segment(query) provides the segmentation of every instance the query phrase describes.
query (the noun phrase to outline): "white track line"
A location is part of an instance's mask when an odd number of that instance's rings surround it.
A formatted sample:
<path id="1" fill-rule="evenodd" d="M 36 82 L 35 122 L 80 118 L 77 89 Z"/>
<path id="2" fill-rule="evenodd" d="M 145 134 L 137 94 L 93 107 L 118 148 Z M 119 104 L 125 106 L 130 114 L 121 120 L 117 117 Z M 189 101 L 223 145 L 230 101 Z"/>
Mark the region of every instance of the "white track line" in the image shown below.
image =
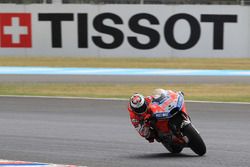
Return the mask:
<path id="1" fill-rule="evenodd" d="M 86 97 L 74 97 L 58 96 L 33 96 L 23 95 L 25 96 L 19 95 L 0 95 L 0 97 L 7 97 L 24 98 L 36 98 L 53 99 L 67 99 L 84 100 L 97 100 L 114 101 L 128 101 L 129 99 L 130 98 L 124 99 L 126 98 L 102 98 Z M 203 103 L 220 104 L 245 104 L 250 105 L 250 102 L 227 102 L 211 101 L 200 101 L 190 100 L 186 100 L 186 102 L 193 103 Z"/>

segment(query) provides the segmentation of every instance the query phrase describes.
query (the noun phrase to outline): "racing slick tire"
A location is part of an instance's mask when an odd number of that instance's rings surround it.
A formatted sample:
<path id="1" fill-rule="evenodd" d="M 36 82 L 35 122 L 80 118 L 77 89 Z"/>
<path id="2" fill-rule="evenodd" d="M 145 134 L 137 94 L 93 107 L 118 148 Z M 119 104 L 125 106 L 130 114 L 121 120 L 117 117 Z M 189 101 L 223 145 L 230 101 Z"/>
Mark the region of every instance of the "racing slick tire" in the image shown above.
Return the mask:
<path id="1" fill-rule="evenodd" d="M 170 145 L 162 143 L 167 150 L 171 153 L 176 154 L 180 153 L 183 149 L 183 147 L 178 145 Z"/>
<path id="2" fill-rule="evenodd" d="M 206 147 L 204 142 L 197 130 L 195 129 L 191 123 L 187 125 L 188 126 L 183 127 L 182 132 L 184 135 L 185 137 L 186 135 L 189 140 L 188 145 L 194 152 L 200 156 L 203 156 L 206 152 Z"/>

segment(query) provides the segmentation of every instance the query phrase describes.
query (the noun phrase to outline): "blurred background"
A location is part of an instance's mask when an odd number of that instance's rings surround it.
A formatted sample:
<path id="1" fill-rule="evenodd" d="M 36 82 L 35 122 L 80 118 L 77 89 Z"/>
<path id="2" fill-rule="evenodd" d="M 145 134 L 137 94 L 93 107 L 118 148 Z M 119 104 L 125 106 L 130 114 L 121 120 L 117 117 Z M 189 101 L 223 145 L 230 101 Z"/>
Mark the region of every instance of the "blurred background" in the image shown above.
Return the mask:
<path id="1" fill-rule="evenodd" d="M 244 5 L 250 5 L 250 0 L 1 0 L 0 2 L 3 3 L 21 3 L 19 4 L 26 3 L 70 3 L 68 4 L 77 3 L 84 3 L 103 4 L 226 4 L 233 5 L 237 4 Z"/>
<path id="2" fill-rule="evenodd" d="M 155 88 L 160 87 L 168 89 L 181 90 L 186 93 L 186 98 L 192 100 L 239 101 L 250 102 L 250 80 L 248 75 L 250 70 L 249 47 L 250 36 L 249 29 L 249 22 L 250 0 L 0 0 L 1 5 L 0 26 L 5 27 L 0 39 L 0 67 L 25 67 L 100 68 L 104 71 L 111 68 L 168 69 L 177 69 L 178 76 L 169 75 L 147 76 L 143 74 L 134 75 L 126 73 L 122 75 L 103 75 L 99 73 L 83 75 L 79 74 L 71 75 L 56 75 L 52 74 L 46 75 L 39 75 L 31 70 L 21 75 L 18 70 L 15 74 L 12 69 L 2 69 L 10 72 L 0 76 L 0 95 L 21 95 L 105 97 L 113 97 L 126 98 L 136 91 L 148 94 Z M 199 74 L 195 76 L 188 70 L 220 70 L 225 73 L 221 76 L 215 71 L 208 75 Z M 227 70 L 239 70 L 241 74 L 237 76 L 226 75 Z M 11 38 L 23 43 L 22 45 L 12 42 Z M 172 26 L 167 27 L 172 21 Z M 190 47 L 183 48 L 186 44 Z"/>

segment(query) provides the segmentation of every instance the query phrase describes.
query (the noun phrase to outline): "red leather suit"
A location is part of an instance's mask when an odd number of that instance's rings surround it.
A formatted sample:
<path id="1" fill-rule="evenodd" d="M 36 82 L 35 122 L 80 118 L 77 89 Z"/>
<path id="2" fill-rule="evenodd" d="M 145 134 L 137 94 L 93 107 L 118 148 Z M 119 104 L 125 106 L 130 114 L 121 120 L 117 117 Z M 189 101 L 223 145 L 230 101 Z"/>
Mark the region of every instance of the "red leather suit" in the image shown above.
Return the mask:
<path id="1" fill-rule="evenodd" d="M 132 125 L 134 126 L 137 131 L 141 136 L 146 138 L 149 137 L 150 133 L 149 128 L 150 130 L 150 126 L 149 123 L 145 123 L 145 120 L 151 116 L 152 112 L 149 107 L 147 109 L 147 111 L 145 113 L 141 114 L 135 114 L 130 107 L 129 103 L 128 105 L 128 109 Z M 147 106 L 151 103 L 153 98 L 151 97 L 153 96 L 148 96 L 144 98 L 146 99 L 145 100 L 147 104 Z"/>

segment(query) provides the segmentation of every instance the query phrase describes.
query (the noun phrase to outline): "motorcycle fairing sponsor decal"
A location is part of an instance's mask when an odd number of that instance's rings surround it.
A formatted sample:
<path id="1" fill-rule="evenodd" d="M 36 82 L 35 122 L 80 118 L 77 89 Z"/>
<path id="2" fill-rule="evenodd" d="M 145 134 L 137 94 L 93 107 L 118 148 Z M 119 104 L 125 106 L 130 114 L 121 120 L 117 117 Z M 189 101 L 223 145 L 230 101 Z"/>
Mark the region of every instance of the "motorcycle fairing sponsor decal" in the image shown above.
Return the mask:
<path id="1" fill-rule="evenodd" d="M 160 113 L 155 113 L 154 116 L 158 119 L 163 119 L 168 118 L 168 112 L 158 112 Z"/>
<path id="2" fill-rule="evenodd" d="M 134 123 L 138 123 L 140 122 L 136 119 L 132 119 L 131 122 Z"/>
<path id="3" fill-rule="evenodd" d="M 154 116 L 158 119 L 162 119 L 171 118 L 173 116 L 171 112 L 171 111 L 177 107 L 177 106 L 176 102 L 172 101 L 173 102 L 169 101 L 170 102 L 164 101 L 166 102 L 159 105 L 162 109 L 163 110 L 158 110 L 160 111 L 154 113 Z"/>

